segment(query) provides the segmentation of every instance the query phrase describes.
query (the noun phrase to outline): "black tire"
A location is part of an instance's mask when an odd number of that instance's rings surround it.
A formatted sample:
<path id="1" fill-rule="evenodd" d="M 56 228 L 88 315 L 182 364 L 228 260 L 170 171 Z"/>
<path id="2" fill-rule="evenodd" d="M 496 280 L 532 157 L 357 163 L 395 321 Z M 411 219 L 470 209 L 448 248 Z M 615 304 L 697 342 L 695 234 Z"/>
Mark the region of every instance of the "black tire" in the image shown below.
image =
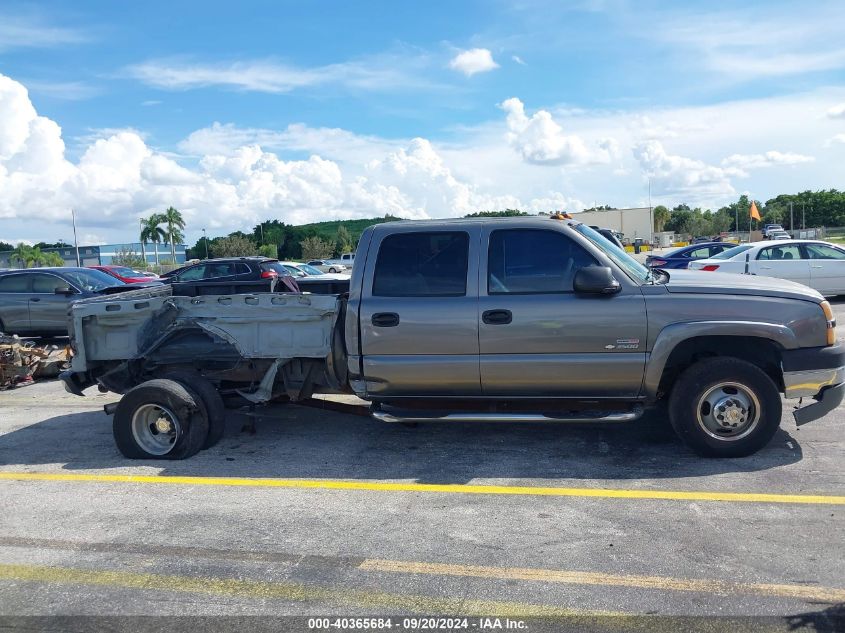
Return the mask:
<path id="1" fill-rule="evenodd" d="M 153 379 L 136 386 L 125 394 L 118 404 L 113 419 L 113 434 L 118 448 L 125 457 L 132 459 L 157 459 L 176 460 L 191 457 L 201 450 L 208 434 L 208 420 L 203 406 L 184 386 L 173 380 L 165 379 Z M 163 448 L 161 453 L 148 451 L 137 439 L 133 430 L 133 424 L 136 414 L 141 415 L 144 411 L 153 412 L 155 407 L 165 407 L 176 419 L 178 431 L 170 448 Z M 151 431 L 150 436 L 167 435 Z"/>
<path id="2" fill-rule="evenodd" d="M 337 273 L 337 270 L 333 267 L 332 266 L 329 270 L 330 273 Z"/>
<path id="3" fill-rule="evenodd" d="M 699 455 L 710 457 L 742 457 L 750 455 L 767 445 L 779 428 L 782 412 L 782 404 L 778 388 L 768 375 L 751 363 L 731 357 L 719 357 L 701 360 L 685 370 L 674 385 L 669 400 L 669 417 L 673 428 L 682 441 Z M 726 403 L 730 409 L 744 401 L 751 405 L 747 407 L 736 407 L 736 415 L 747 409 L 746 421 L 725 419 L 725 410 L 710 405 L 715 401 Z M 736 424 L 735 428 L 724 428 L 714 416 L 722 415 L 725 424 Z"/>
<path id="4" fill-rule="evenodd" d="M 173 369 L 164 373 L 163 377 L 177 382 L 184 386 L 193 395 L 199 398 L 204 406 L 208 422 L 208 434 L 202 448 L 207 449 L 217 444 L 225 433 L 225 409 L 224 402 L 218 391 L 212 383 L 198 372 L 187 369 Z"/>

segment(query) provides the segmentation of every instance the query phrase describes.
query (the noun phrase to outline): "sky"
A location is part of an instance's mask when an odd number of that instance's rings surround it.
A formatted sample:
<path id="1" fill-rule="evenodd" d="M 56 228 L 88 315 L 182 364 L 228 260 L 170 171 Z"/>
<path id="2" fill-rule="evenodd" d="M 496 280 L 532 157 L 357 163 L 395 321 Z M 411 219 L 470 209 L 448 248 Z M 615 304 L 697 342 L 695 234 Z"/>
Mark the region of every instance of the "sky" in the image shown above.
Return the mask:
<path id="1" fill-rule="evenodd" d="M 665 2 L 612 0 L 396 2 L 364 1 L 120 2 L 102 1 L 17 3 L 0 0 L 0 242 L 72 241 L 71 208 L 76 212 L 80 245 L 137 240 L 139 218 L 173 205 L 187 218 L 187 241 L 251 228 L 263 219 L 292 223 L 392 215 L 410 218 L 454 217 L 481 210 L 574 211 L 600 204 L 624 207 L 683 203 L 715 209 L 746 194 L 760 200 L 805 189 L 845 188 L 845 2 Z"/>

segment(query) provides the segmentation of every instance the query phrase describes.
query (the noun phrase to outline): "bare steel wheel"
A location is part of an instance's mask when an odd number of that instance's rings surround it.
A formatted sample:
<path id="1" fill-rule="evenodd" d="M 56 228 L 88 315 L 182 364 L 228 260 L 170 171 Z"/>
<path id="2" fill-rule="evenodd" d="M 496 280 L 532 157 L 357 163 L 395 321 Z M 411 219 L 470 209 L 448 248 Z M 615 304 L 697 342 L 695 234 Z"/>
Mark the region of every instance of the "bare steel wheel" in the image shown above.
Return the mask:
<path id="1" fill-rule="evenodd" d="M 203 446 L 209 431 L 208 419 L 201 402 L 180 383 L 168 379 L 152 379 L 129 390 L 122 398 L 115 409 L 113 421 L 113 433 L 117 447 L 124 456 L 134 459 L 184 459 L 197 453 Z"/>
<path id="2" fill-rule="evenodd" d="M 132 417 L 131 426 L 132 434 L 139 447 L 151 455 L 161 456 L 168 454 L 172 450 L 182 433 L 181 427 L 177 416 L 164 406 L 153 404 L 145 404 L 136 409 Z"/>
<path id="3" fill-rule="evenodd" d="M 669 417 L 673 428 L 682 441 L 700 455 L 714 457 L 740 457 L 750 455 L 768 444 L 778 429 L 782 413 L 782 403 L 778 388 L 770 376 L 758 366 L 743 360 L 731 357 L 714 357 L 698 361 L 684 370 L 672 387 L 668 404 Z"/>
<path id="4" fill-rule="evenodd" d="M 759 401 L 754 393 L 742 384 L 731 382 L 727 382 L 716 385 L 704 393 L 699 400 L 697 408 L 697 419 L 699 424 L 706 433 L 716 439 L 726 441 L 736 441 L 752 433 L 760 419 L 760 406 Z"/>

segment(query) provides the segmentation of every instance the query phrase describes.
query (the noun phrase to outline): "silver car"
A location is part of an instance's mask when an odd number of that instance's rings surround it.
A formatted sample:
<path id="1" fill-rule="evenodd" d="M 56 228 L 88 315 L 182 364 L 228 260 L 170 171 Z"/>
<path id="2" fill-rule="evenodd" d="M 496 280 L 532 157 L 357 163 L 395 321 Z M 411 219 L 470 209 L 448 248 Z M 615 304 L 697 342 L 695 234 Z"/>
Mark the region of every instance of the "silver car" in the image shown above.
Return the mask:
<path id="1" fill-rule="evenodd" d="M 332 262 L 328 260 L 312 260 L 306 263 L 324 273 L 339 273 L 347 271 L 347 267 L 342 264 Z"/>
<path id="2" fill-rule="evenodd" d="M 74 300 L 142 288 L 147 284 L 127 284 L 101 271 L 86 268 L 66 267 L 13 270 L 0 273 L 0 331 L 8 334 L 31 335 L 68 335 L 68 308 Z"/>

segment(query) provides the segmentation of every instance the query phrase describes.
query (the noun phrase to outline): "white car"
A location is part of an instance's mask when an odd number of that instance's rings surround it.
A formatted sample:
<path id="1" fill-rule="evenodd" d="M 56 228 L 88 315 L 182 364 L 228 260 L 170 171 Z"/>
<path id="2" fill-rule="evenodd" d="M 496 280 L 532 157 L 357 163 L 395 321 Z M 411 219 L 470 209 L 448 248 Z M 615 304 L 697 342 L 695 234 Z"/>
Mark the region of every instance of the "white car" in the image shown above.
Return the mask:
<path id="1" fill-rule="evenodd" d="M 845 250 L 837 245 L 819 241 L 790 239 L 780 240 L 775 244 L 770 241 L 739 245 L 710 258 L 690 262 L 688 269 L 713 272 L 744 273 L 785 279 L 809 286 L 826 296 L 845 295 Z"/>
<path id="2" fill-rule="evenodd" d="M 344 272 L 348 269 L 345 265 L 340 263 L 335 260 L 311 260 L 306 264 L 319 270 L 324 273 L 339 273 Z"/>
<path id="3" fill-rule="evenodd" d="M 351 274 L 333 273 L 324 273 L 319 269 L 311 265 L 294 262 L 289 262 L 279 262 L 294 278 L 311 277 L 326 280 L 348 280 Z"/>

